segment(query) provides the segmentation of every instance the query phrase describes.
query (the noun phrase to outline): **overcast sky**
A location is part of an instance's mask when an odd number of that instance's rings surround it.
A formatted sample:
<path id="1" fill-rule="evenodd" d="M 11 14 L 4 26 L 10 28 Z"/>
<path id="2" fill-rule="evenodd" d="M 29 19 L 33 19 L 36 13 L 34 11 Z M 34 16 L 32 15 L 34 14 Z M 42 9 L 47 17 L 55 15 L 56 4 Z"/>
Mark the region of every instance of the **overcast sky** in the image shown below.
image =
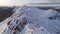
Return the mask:
<path id="1" fill-rule="evenodd" d="M 30 0 L 29 1 L 27 0 L 0 0 L 0 6 L 7 6 L 18 5 L 22 5 L 22 4 L 30 2 Z"/>
<path id="2" fill-rule="evenodd" d="M 21 5 L 27 3 L 31 3 L 29 2 L 34 3 L 46 3 L 47 1 L 47 3 L 51 1 L 58 1 L 56 0 L 0 0 L 0 6 L 8 6 L 17 5 Z M 58 0 L 59 1 L 60 3 L 60 0 Z"/>

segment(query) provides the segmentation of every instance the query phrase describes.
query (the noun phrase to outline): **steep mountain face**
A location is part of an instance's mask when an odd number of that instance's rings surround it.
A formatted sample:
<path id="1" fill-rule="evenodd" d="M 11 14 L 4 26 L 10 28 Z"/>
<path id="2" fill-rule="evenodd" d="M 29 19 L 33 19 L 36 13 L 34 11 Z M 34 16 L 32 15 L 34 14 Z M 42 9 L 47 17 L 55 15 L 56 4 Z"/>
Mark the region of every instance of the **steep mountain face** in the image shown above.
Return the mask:
<path id="1" fill-rule="evenodd" d="M 20 34 L 21 30 L 24 29 L 25 26 L 26 26 L 26 24 L 28 24 L 29 21 L 28 18 L 25 14 L 23 14 L 23 12 L 21 12 L 22 8 L 21 8 L 21 11 L 20 8 L 10 17 L 11 20 L 7 23 L 8 28 L 7 29 L 4 34 Z M 21 12 L 21 13 L 20 12 Z"/>
<path id="2" fill-rule="evenodd" d="M 51 9 L 49 10 L 42 10 L 38 8 L 32 7 L 23 6 L 23 7 L 18 8 L 14 14 L 10 17 L 10 21 L 7 23 L 7 27 L 9 27 L 2 33 L 5 34 L 60 34 L 60 22 L 59 24 L 60 20 L 60 13 L 56 11 Z"/>

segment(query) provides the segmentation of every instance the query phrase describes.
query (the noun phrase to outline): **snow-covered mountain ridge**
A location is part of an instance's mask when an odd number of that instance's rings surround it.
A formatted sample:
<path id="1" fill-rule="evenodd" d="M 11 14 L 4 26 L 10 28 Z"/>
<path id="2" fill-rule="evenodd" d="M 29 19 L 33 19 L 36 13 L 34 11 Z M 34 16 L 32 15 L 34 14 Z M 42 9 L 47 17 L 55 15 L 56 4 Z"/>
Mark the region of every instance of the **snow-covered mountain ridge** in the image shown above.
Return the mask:
<path id="1" fill-rule="evenodd" d="M 9 27 L 5 30 L 6 31 L 2 33 L 5 34 L 60 34 L 60 13 L 56 11 L 51 9 L 47 10 L 42 10 L 34 7 L 30 7 L 25 6 L 18 8 L 14 14 L 9 18 L 11 20 L 7 23 L 7 27 Z"/>

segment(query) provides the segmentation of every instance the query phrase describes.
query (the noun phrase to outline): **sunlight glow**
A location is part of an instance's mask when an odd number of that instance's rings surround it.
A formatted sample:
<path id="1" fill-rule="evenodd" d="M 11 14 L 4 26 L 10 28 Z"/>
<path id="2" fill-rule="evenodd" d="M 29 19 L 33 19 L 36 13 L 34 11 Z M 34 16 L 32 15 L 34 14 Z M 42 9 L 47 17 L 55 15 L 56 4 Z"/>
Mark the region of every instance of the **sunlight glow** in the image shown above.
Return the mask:
<path id="1" fill-rule="evenodd" d="M 21 5 L 24 3 L 18 0 L 0 0 L 0 6 L 11 6 L 18 5 L 16 6 Z"/>

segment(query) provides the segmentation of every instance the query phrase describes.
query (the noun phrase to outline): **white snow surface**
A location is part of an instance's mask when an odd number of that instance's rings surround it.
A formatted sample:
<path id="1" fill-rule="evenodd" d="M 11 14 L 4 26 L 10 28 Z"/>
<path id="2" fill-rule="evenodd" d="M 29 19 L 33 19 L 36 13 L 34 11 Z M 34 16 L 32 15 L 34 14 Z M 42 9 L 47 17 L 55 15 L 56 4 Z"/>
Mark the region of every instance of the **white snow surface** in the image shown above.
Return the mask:
<path id="1" fill-rule="evenodd" d="M 7 24 L 8 22 L 6 23 L 6 22 L 4 22 L 4 25 L 8 25 L 8 26 L 4 26 L 4 27 L 2 26 L 4 28 L 6 27 L 6 30 L 4 32 L 2 32 L 3 34 L 13 34 L 14 32 L 17 32 L 15 34 L 60 34 L 60 13 L 56 11 L 51 9 L 50 10 L 42 10 L 34 7 L 27 7 L 27 6 L 24 6 L 17 9 L 16 12 L 9 18 L 10 22 L 9 25 Z M 19 30 L 18 29 L 17 30 L 14 29 L 18 26 Z M 0 26 L 0 28 L 2 27 Z M 20 24 L 20 23 L 22 23 Z M 22 24 L 22 26 L 21 25 Z M 2 30 L 0 29 L 0 30 Z M 18 20 L 18 21 L 17 21 Z M 5 23 L 6 23 L 6 24 Z"/>

